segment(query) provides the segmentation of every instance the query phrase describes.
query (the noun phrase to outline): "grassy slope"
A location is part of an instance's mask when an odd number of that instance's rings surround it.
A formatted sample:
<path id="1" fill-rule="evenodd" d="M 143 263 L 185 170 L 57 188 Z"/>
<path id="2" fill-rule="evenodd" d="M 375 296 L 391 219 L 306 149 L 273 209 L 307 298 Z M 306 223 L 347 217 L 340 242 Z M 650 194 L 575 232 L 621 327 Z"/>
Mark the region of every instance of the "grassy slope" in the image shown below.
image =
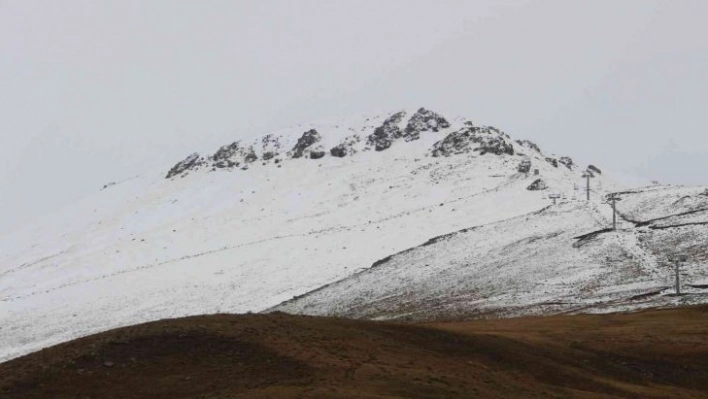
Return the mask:
<path id="1" fill-rule="evenodd" d="M 280 397 L 363 398 L 406 397 L 435 398 L 473 397 L 616 398 L 708 397 L 708 306 L 627 314 L 568 316 L 411 325 L 296 316 L 281 314 L 203 316 L 161 321 L 119 329 L 70 342 L 0 364 L 0 396 L 4 398 L 191 398 Z"/>

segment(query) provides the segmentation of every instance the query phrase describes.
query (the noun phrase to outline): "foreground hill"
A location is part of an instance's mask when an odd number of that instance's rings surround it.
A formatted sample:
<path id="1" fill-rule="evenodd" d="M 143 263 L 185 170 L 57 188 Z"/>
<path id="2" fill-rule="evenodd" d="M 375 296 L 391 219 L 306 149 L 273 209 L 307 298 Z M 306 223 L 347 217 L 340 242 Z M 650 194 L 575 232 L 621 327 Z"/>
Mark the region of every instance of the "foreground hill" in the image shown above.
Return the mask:
<path id="1" fill-rule="evenodd" d="M 599 316 L 563 316 L 449 323 L 422 326 L 339 319 L 292 316 L 284 314 L 231 316 L 227 315 L 204 316 L 155 322 L 120 329 L 80 339 L 0 364 L 0 396 L 6 399 L 50 398 L 305 398 L 526 398 L 708 398 L 708 307 L 682 309 Z"/>

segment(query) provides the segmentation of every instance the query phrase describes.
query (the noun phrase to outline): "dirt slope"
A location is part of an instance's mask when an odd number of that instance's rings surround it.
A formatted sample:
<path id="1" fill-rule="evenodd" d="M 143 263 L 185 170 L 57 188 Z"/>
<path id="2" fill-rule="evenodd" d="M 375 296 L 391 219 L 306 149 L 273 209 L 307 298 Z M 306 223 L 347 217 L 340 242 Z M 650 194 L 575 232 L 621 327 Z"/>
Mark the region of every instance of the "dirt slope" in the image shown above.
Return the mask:
<path id="1" fill-rule="evenodd" d="M 502 398 L 525 397 L 554 398 L 649 398 L 708 397 L 708 306 L 605 316 L 566 316 L 444 323 L 424 326 L 272 314 L 264 315 L 216 315 L 161 321 L 119 329 L 70 342 L 0 364 L 0 395 L 3 399 L 26 398 L 456 398 Z"/>

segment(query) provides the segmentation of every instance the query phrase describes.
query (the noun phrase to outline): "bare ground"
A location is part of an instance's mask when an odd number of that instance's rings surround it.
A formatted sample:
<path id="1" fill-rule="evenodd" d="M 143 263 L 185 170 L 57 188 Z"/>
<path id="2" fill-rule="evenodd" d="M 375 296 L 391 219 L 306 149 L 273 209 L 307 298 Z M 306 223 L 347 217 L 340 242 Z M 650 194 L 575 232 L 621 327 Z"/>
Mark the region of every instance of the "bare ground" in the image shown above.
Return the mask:
<path id="1" fill-rule="evenodd" d="M 161 321 L 123 328 L 83 338 L 0 364 L 0 398 L 443 398 L 708 398 L 708 306 L 600 316 L 560 316 L 442 323 L 418 325 L 295 316 L 280 313 L 263 315 L 213 315 Z"/>

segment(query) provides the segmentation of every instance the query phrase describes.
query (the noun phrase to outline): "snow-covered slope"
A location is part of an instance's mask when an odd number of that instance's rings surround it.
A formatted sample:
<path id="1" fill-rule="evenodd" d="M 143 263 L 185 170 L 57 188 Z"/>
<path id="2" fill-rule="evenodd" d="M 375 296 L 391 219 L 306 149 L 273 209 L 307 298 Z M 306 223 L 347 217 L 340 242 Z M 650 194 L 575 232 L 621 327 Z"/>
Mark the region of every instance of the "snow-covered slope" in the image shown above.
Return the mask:
<path id="1" fill-rule="evenodd" d="M 608 231 L 611 216 L 595 202 L 565 203 L 528 214 L 434 238 L 422 245 L 381 260 L 368 270 L 285 303 L 273 309 L 298 313 L 336 315 L 351 317 L 429 319 L 488 315 L 499 316 L 567 312 L 605 312 L 675 304 L 703 303 L 708 301 L 708 201 L 708 193 L 699 188 L 659 187 L 622 193 L 618 207 L 622 215 L 633 215 L 638 221 L 620 220 L 618 231 Z M 685 297 L 678 299 L 664 294 L 673 293 L 674 273 L 667 256 L 676 252 L 688 254 L 689 260 L 682 268 Z"/>
<path id="2" fill-rule="evenodd" d="M 423 243 L 431 237 L 536 212 L 548 206 L 547 193 L 563 193 L 568 201 L 580 196 L 582 166 L 575 165 L 570 158 L 547 156 L 531 142 L 517 142 L 495 128 L 475 125 L 461 117 L 450 118 L 422 109 L 395 112 L 378 116 L 343 118 L 299 126 L 223 146 L 210 156 L 193 155 L 176 165 L 104 187 L 100 192 L 51 217 L 41 219 L 0 237 L 0 361 L 55 343 L 110 328 L 161 318 L 207 313 L 261 311 L 322 286 L 351 276 L 379 259 Z M 593 199 L 618 188 L 601 173 L 595 172 Z M 528 174 L 519 172 L 520 164 L 530 165 Z"/>

